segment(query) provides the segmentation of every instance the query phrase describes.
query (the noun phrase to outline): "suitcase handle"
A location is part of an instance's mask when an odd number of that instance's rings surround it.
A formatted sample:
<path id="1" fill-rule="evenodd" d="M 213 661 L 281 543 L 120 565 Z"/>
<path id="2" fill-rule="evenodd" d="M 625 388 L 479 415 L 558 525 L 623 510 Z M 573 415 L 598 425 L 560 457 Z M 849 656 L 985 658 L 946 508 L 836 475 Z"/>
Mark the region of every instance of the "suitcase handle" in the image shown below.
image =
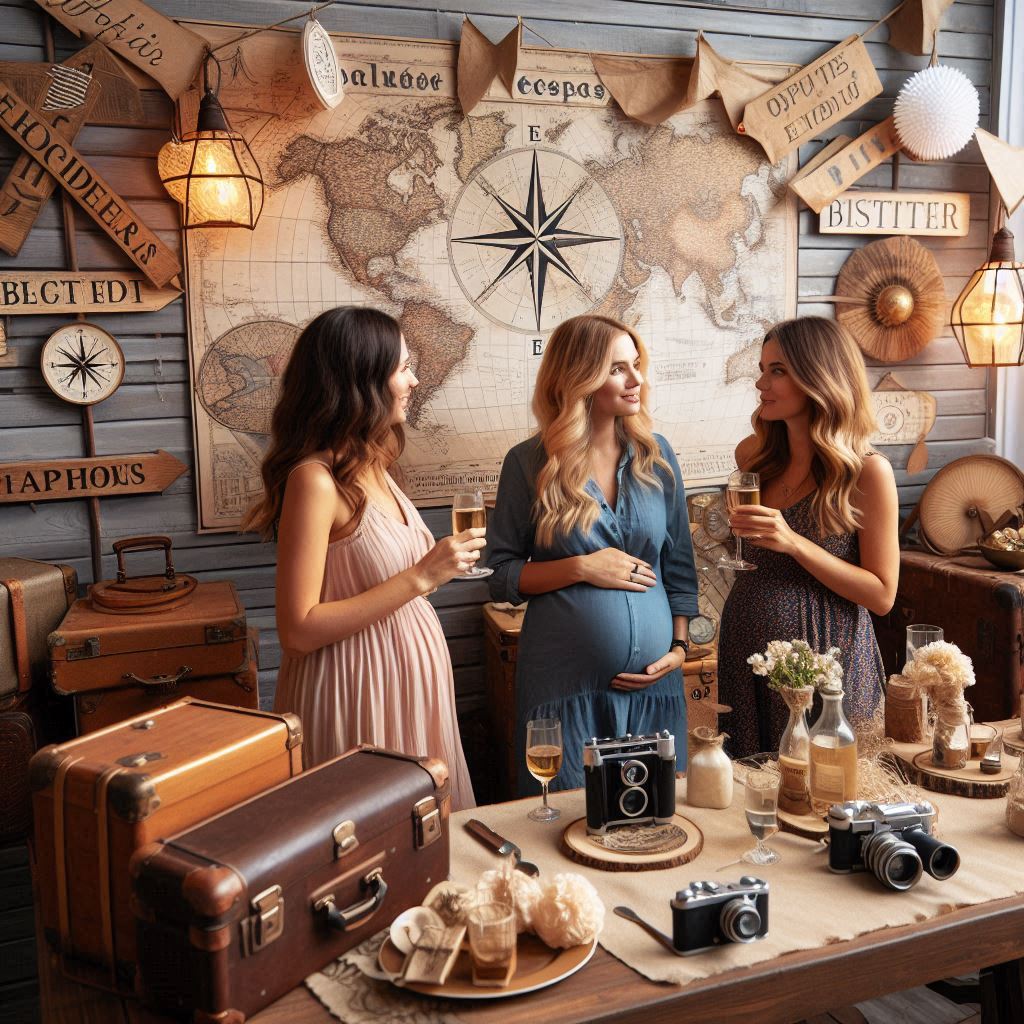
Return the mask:
<path id="1" fill-rule="evenodd" d="M 314 905 L 314 911 L 320 914 L 322 919 L 333 929 L 344 932 L 360 924 L 380 907 L 388 891 L 388 886 L 384 879 L 382 868 L 375 868 L 362 879 L 361 886 L 371 890 L 371 895 L 366 899 L 342 910 L 336 908 L 334 895 L 330 894 L 316 901 Z"/>
<path id="2" fill-rule="evenodd" d="M 124 556 L 125 552 L 132 551 L 163 550 L 165 555 L 165 577 L 171 581 L 175 580 L 176 576 L 171 557 L 172 540 L 166 536 L 153 535 L 149 536 L 126 538 L 113 542 L 113 549 L 117 557 L 117 583 L 125 583 L 127 579 Z"/>
<path id="3" fill-rule="evenodd" d="M 130 672 L 123 674 L 122 679 L 149 690 L 154 690 L 162 692 L 172 692 L 182 680 L 192 672 L 192 667 L 183 664 L 174 675 L 158 675 L 151 678 L 144 678 Z"/>

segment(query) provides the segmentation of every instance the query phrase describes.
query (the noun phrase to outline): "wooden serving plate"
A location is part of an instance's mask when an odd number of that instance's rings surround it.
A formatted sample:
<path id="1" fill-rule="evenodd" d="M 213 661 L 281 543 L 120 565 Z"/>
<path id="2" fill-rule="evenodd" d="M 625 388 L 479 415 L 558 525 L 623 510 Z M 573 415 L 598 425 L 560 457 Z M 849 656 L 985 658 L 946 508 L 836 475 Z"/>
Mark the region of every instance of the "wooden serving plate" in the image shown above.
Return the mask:
<path id="1" fill-rule="evenodd" d="M 678 866 L 691 862 L 700 852 L 703 846 L 703 835 L 699 827 L 689 819 L 675 812 L 671 822 L 683 831 L 684 835 L 678 846 L 667 851 L 655 853 L 631 853 L 606 848 L 596 844 L 586 831 L 586 817 L 579 818 L 568 825 L 562 834 L 562 849 L 571 858 L 589 867 L 607 871 L 636 871 L 659 870 Z"/>
<path id="2" fill-rule="evenodd" d="M 963 797 L 979 799 L 991 799 L 1006 796 L 1011 780 L 1017 771 L 1019 759 L 1004 749 L 1002 757 L 1002 769 L 998 775 L 987 775 L 980 772 L 980 760 L 969 760 L 963 769 L 949 769 L 933 765 L 931 759 L 931 744 L 915 744 L 895 742 L 886 751 L 904 771 L 909 781 L 930 791 Z"/>

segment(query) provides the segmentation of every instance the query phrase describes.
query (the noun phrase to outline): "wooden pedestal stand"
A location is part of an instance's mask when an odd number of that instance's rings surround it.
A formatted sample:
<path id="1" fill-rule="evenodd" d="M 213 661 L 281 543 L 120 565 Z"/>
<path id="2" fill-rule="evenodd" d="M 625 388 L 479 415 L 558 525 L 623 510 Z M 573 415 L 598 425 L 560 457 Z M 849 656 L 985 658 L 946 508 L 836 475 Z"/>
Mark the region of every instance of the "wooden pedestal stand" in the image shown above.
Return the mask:
<path id="1" fill-rule="evenodd" d="M 657 870 L 679 866 L 690 862 L 699 854 L 703 846 L 703 835 L 699 827 L 692 821 L 676 813 L 671 822 L 685 833 L 678 846 L 665 852 L 651 853 L 630 853 L 606 848 L 594 842 L 587 832 L 585 818 L 577 819 L 567 826 L 562 837 L 562 847 L 564 852 L 573 859 L 586 866 L 607 871 L 636 871 Z"/>
<path id="2" fill-rule="evenodd" d="M 910 782 L 931 791 L 957 796 L 978 799 L 990 799 L 1004 797 L 1008 790 L 1010 782 L 1017 770 L 1019 758 L 1004 749 L 1002 759 L 1002 769 L 998 775 L 982 775 L 979 760 L 970 760 L 963 769 L 948 769 L 935 766 L 931 761 L 931 745 L 894 742 L 887 752 L 903 770 Z"/>

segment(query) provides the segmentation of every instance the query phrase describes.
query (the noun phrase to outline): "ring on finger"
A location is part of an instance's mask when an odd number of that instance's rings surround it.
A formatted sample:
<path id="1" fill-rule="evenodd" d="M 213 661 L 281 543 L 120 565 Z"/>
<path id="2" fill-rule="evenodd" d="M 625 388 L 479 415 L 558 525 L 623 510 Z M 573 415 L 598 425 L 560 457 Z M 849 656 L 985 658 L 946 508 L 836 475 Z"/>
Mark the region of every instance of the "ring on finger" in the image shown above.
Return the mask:
<path id="1" fill-rule="evenodd" d="M 631 571 L 631 575 L 638 573 L 640 567 L 639 562 L 635 562 L 632 570 Z"/>

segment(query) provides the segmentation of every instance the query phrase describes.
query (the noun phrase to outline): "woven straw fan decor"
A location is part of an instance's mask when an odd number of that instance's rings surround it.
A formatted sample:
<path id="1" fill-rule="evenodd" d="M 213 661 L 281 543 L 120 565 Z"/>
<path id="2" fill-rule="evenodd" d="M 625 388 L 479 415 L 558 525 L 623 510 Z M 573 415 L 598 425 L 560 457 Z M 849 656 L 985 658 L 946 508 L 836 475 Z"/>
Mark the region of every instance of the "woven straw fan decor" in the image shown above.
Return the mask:
<path id="1" fill-rule="evenodd" d="M 947 306 L 942 275 L 932 253 L 912 238 L 898 236 L 872 242 L 852 253 L 838 275 L 835 296 L 823 297 L 838 304 L 836 318 L 850 331 L 865 354 L 884 362 L 900 362 L 915 355 L 937 336 L 946 322 Z"/>

